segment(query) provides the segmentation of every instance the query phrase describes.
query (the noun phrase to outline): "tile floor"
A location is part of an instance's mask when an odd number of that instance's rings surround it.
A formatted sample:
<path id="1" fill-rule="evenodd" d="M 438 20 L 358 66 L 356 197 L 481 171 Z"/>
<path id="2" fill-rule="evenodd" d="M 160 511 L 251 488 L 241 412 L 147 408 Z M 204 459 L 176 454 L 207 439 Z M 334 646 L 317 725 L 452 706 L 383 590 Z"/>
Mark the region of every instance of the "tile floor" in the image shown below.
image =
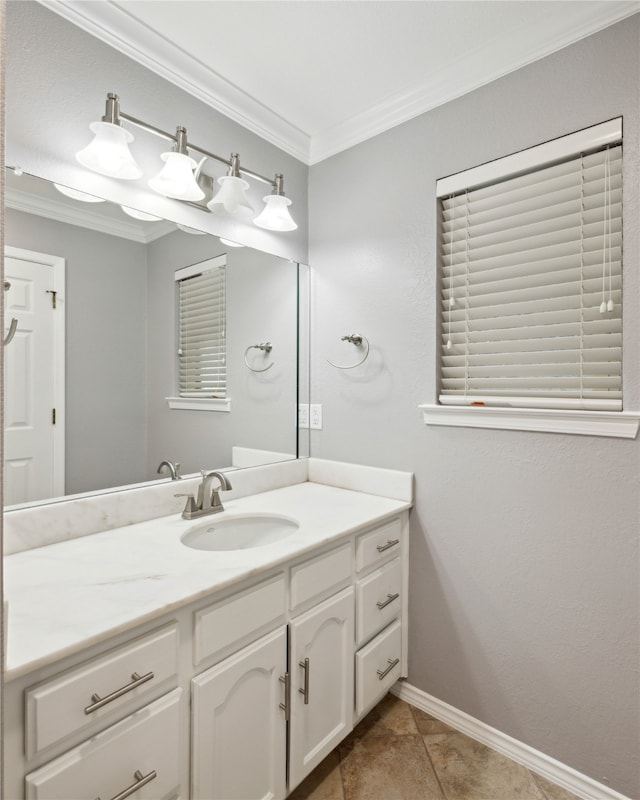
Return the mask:
<path id="1" fill-rule="evenodd" d="M 292 794 L 288 800 L 578 800 L 575 796 L 534 774 L 527 769 L 389 694 Z"/>

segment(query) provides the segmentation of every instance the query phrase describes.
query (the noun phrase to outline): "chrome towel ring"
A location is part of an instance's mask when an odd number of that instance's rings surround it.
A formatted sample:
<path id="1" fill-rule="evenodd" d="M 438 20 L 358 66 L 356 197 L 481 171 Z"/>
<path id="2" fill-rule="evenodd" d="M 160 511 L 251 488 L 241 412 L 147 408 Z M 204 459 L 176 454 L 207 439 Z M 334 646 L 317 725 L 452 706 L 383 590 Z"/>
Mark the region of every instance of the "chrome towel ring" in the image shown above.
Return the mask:
<path id="1" fill-rule="evenodd" d="M 260 369 L 255 368 L 250 365 L 247 358 L 248 354 L 251 349 L 255 349 L 263 351 L 267 353 L 267 354 L 271 352 L 272 346 L 270 342 L 266 342 L 252 345 L 246 348 L 244 355 L 244 360 L 247 368 L 254 372 L 258 373 L 265 372 L 271 368 L 274 364 L 274 361 L 264 368 Z"/>
<path id="2" fill-rule="evenodd" d="M 335 363 L 328 359 L 327 360 L 330 365 L 340 369 L 346 370 L 355 368 L 363 364 L 366 360 L 369 354 L 369 342 L 367 338 L 358 334 L 352 334 L 341 337 L 341 341 L 347 341 L 353 344 L 357 347 L 361 347 L 364 341 L 365 351 L 363 357 L 357 362 L 351 365 L 340 365 Z"/>

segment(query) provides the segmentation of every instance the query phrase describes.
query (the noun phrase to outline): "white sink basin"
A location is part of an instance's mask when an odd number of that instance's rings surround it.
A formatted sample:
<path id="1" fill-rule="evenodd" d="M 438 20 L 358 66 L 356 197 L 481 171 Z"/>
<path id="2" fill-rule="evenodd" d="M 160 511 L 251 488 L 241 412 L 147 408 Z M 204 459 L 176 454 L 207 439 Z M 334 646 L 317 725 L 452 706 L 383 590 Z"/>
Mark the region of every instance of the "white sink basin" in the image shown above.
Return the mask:
<path id="1" fill-rule="evenodd" d="M 212 517 L 189 529 L 181 538 L 182 544 L 195 549 L 213 551 L 227 551 L 248 549 L 268 545 L 289 537 L 298 532 L 299 526 L 295 520 L 280 515 L 249 514 L 222 518 L 218 520 Z"/>

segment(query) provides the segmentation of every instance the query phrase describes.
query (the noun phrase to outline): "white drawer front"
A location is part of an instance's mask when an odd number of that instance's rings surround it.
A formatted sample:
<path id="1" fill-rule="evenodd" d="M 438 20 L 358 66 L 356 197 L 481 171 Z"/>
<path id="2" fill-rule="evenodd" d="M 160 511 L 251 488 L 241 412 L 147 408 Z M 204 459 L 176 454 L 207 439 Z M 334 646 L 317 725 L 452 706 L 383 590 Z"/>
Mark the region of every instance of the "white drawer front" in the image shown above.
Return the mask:
<path id="1" fill-rule="evenodd" d="M 291 571 L 291 592 L 290 605 L 292 610 L 297 608 L 312 600 L 318 601 L 350 583 L 352 574 L 351 544 L 347 543 L 320 556 L 293 567 Z"/>
<path id="2" fill-rule="evenodd" d="M 196 665 L 217 654 L 222 658 L 251 641 L 268 632 L 284 622 L 286 606 L 286 586 L 284 573 L 279 573 L 276 577 L 231 596 L 197 612 L 195 616 L 194 659 Z"/>
<path id="3" fill-rule="evenodd" d="M 178 631 L 176 626 L 170 626 L 107 653 L 26 692 L 26 750 L 29 758 L 50 745 L 108 715 L 114 710 L 136 702 L 165 681 L 177 682 Z M 94 695 L 105 700 L 104 706 L 93 700 Z"/>
<path id="4" fill-rule="evenodd" d="M 360 535 L 356 542 L 356 568 L 358 572 L 386 561 L 399 555 L 401 549 L 402 531 L 400 519 L 395 519 L 367 533 Z"/>
<path id="5" fill-rule="evenodd" d="M 356 583 L 357 608 L 356 627 L 357 645 L 362 644 L 400 615 L 402 606 L 402 572 L 400 559 L 396 559 Z"/>
<path id="6" fill-rule="evenodd" d="M 148 777 L 148 782 L 133 795 L 137 800 L 159 800 L 176 796 L 180 791 L 180 775 L 179 760 L 182 749 L 179 742 L 181 688 L 176 690 L 140 710 L 76 748 L 26 776 L 27 800 L 69 800 L 73 798 L 85 798 L 109 800 Z"/>
<path id="7" fill-rule="evenodd" d="M 357 652 L 355 657 L 356 681 L 356 712 L 358 716 L 369 709 L 374 703 L 384 695 L 400 676 L 401 648 L 402 644 L 401 623 L 397 621 L 391 625 L 366 646 Z"/>

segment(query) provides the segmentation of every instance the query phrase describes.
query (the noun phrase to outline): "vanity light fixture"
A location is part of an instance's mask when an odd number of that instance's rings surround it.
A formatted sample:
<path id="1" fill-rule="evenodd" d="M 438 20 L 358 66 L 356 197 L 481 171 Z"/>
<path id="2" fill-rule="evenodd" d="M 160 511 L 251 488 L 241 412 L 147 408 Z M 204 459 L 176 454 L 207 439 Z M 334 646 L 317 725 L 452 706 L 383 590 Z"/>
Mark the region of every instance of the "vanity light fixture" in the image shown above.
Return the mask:
<path id="1" fill-rule="evenodd" d="M 201 175 L 203 164 L 210 159 L 226 165 L 227 174 L 217 179 L 220 189 L 205 205 L 212 212 L 222 212 L 243 219 L 253 219 L 255 212 L 246 195 L 250 183 L 245 178 L 252 178 L 271 187 L 272 193 L 264 197 L 265 209 L 252 221 L 260 228 L 281 232 L 297 229 L 288 209 L 292 201 L 284 195 L 282 174 L 277 174 L 273 180 L 241 166 L 238 154 L 234 152 L 228 160 L 187 141 L 186 128 L 178 126 L 174 135 L 120 111 L 118 95 L 109 92 L 107 98 L 105 115 L 100 122 L 94 122 L 89 126 L 95 134 L 93 142 L 75 155 L 78 161 L 85 167 L 101 174 L 120 179 L 137 179 L 142 177 L 142 171 L 133 159 L 128 146 L 133 140 L 132 134 L 121 125 L 123 120 L 172 143 L 174 150 L 162 153 L 161 157 L 165 163 L 161 171 L 147 183 L 153 190 L 165 196 L 185 202 L 195 203 L 204 210 L 204 204 L 199 203 L 207 197 L 202 188 L 210 179 L 208 175 Z M 196 153 L 202 157 L 198 165 L 189 153 Z"/>
<path id="2" fill-rule="evenodd" d="M 223 244 L 230 247 L 240 248 L 244 247 L 244 245 L 240 243 L 232 241 L 222 237 L 219 237 L 219 241 Z"/>
<path id="3" fill-rule="evenodd" d="M 255 213 L 247 198 L 246 193 L 249 188 L 249 183 L 239 177 L 239 155 L 235 152 L 231 157 L 231 165 L 226 176 L 220 177 L 217 181 L 221 188 L 206 205 L 211 211 L 218 212 L 223 211 L 229 214 L 246 219 L 252 218 Z"/>
<path id="4" fill-rule="evenodd" d="M 148 182 L 152 189 L 162 195 L 171 198 L 186 201 L 198 201 L 204 198 L 205 194 L 197 184 L 194 172 L 199 165 L 187 154 L 187 137 L 185 128 L 180 126 L 176 130 L 176 142 L 174 151 L 162 153 L 161 157 L 165 164 L 157 176 Z"/>
<path id="5" fill-rule="evenodd" d="M 131 154 L 128 146 L 134 139 L 133 135 L 121 126 L 118 97 L 110 92 L 107 97 L 105 114 L 100 121 L 91 123 L 89 127 L 95 135 L 93 141 L 86 147 L 77 153 L 76 157 L 80 164 L 97 173 L 120 179 L 133 180 L 141 178 L 143 173 Z"/>
<path id="6" fill-rule="evenodd" d="M 283 186 L 283 177 L 281 173 L 276 175 L 274 190 L 270 195 L 264 197 L 265 207 L 263 211 L 254 220 L 254 224 L 265 229 L 285 232 L 297 229 L 297 225 L 289 213 L 288 206 L 291 205 L 291 200 L 284 195 Z"/>

